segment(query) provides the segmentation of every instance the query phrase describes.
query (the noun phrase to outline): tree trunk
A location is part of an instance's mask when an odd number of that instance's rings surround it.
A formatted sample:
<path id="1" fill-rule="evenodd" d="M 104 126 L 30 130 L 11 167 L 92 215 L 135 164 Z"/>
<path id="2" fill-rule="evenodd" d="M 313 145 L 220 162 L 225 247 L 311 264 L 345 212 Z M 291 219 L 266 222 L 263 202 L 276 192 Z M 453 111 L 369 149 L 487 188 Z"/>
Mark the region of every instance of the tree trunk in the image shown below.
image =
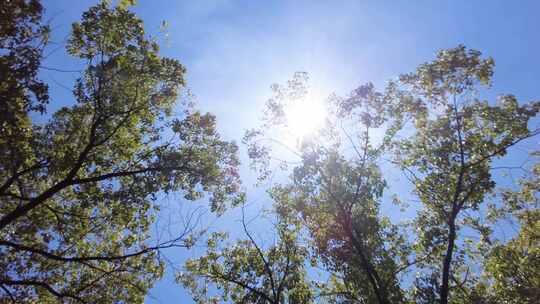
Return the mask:
<path id="1" fill-rule="evenodd" d="M 451 224 L 449 228 L 449 232 L 448 239 L 446 254 L 443 263 L 443 271 L 442 276 L 441 289 L 440 293 L 441 299 L 440 304 L 447 304 L 448 302 L 449 288 L 449 284 L 451 265 L 456 235 L 454 219 L 452 219 Z"/>

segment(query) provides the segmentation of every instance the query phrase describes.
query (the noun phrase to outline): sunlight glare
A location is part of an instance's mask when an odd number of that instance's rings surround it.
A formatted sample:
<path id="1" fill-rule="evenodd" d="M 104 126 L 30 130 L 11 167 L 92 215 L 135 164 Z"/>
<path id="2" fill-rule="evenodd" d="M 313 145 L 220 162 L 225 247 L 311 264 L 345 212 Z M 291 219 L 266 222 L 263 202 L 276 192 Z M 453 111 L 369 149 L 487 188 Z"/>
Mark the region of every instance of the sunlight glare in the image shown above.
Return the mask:
<path id="1" fill-rule="evenodd" d="M 306 136 L 310 135 L 317 131 L 317 129 L 323 125 L 326 117 L 326 111 L 323 103 L 316 99 L 306 98 L 308 99 L 298 100 L 288 105 L 285 112 L 287 123 L 287 129 L 296 140 L 300 140 Z"/>

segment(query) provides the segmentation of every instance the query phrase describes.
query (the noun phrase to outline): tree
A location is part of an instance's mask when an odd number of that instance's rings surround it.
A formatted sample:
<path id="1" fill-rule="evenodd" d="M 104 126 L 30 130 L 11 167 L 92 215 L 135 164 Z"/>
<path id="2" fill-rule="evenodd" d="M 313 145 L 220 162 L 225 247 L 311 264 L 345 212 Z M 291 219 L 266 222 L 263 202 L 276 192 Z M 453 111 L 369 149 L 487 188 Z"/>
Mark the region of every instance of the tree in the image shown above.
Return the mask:
<path id="1" fill-rule="evenodd" d="M 486 265 L 487 277 L 493 279 L 493 294 L 492 298 L 508 303 L 534 303 L 540 301 L 540 282 L 537 274 L 540 270 L 540 251 L 539 253 L 540 244 L 539 225 L 540 221 L 539 210 L 538 209 L 525 213 L 520 216 L 521 228 L 518 235 L 507 243 L 498 245 L 493 248 L 487 260 Z"/>
<path id="2" fill-rule="evenodd" d="M 288 216 L 288 213 L 280 213 L 274 226 L 276 237 L 275 243 L 265 248 L 257 242 L 248 229 L 243 212 L 242 223 L 246 239 L 237 241 L 233 244 L 223 244 L 227 239 L 227 233 L 215 233 L 208 239 L 206 253 L 198 258 L 188 260 L 185 265 L 185 271 L 178 274 L 177 281 L 190 291 L 196 303 L 218 303 L 230 301 L 234 303 L 289 304 L 313 303 L 314 295 L 312 285 L 307 279 L 305 263 L 309 253 L 308 248 L 301 243 L 301 227 L 298 221 Z M 277 200 L 289 200 L 288 195 L 281 193 L 273 193 L 273 198 Z M 209 288 L 213 285 L 214 289 Z"/>
<path id="3" fill-rule="evenodd" d="M 43 8 L 38 1 L 17 1 L 6 1 L 0 8 L 0 67 L 0 148 L 1 170 L 7 174 L 15 175 L 23 165 L 31 149 L 32 125 L 28 113 L 35 112 L 43 113 L 48 99 L 48 86 L 37 77 L 43 50 L 48 40 L 49 28 L 41 23 Z"/>
<path id="4" fill-rule="evenodd" d="M 387 147 L 395 126 L 388 121 L 389 104 L 384 102 L 384 95 L 375 91 L 373 85 L 368 84 L 359 88 L 346 98 L 333 97 L 329 101 L 331 115 L 323 129 L 311 137 L 302 140 L 297 149 L 298 160 L 294 163 L 289 183 L 283 186 L 277 186 L 274 191 L 290 193 L 293 199 L 286 201 L 291 206 L 281 207 L 294 209 L 310 233 L 314 249 L 327 270 L 335 276 L 333 287 L 337 297 L 353 303 L 399 303 L 404 299 L 397 276 L 407 262 L 405 240 L 400 234 L 397 226 L 390 224 L 388 220 L 380 215 L 379 205 L 386 183 L 382 177 L 377 161 Z M 297 74 L 286 86 L 273 86 L 277 93 L 268 103 L 265 124 L 258 130 L 248 132 L 245 138 L 255 165 L 263 165 L 262 173 L 267 173 L 271 148 L 261 143 L 268 130 L 288 124 L 284 109 L 307 94 L 304 74 Z M 381 132 L 381 129 L 388 129 L 388 136 L 384 140 L 374 140 L 370 132 Z"/>
<path id="5" fill-rule="evenodd" d="M 495 185 L 490 172 L 492 161 L 505 155 L 508 148 L 525 139 L 537 134 L 538 130 L 529 131 L 527 122 L 540 111 L 540 102 L 521 105 L 513 95 L 501 95 L 496 105 L 477 98 L 478 84 L 489 85 L 493 71 L 493 59 L 482 59 L 480 52 L 459 46 L 438 53 L 436 60 L 422 65 L 414 72 L 400 76 L 401 93 L 397 96 L 403 112 L 394 114 L 410 117 L 413 133 L 397 141 L 395 153 L 397 162 L 402 170 L 409 172 L 417 194 L 424 207 L 419 213 L 416 221 L 419 231 L 418 249 L 424 252 L 432 252 L 432 258 L 424 263 L 440 275 L 438 296 L 442 304 L 448 303 L 453 283 L 463 280 L 457 270 L 462 265 L 467 262 L 467 253 L 459 243 L 460 228 L 468 226 L 475 228 L 486 195 L 492 192 Z"/>
<path id="6" fill-rule="evenodd" d="M 481 299 L 486 303 L 495 303 L 499 302 L 510 303 L 534 303 L 540 301 L 540 280 L 537 275 L 540 271 L 540 210 L 538 206 L 538 192 L 540 188 L 540 180 L 538 176 L 540 172 L 540 163 L 535 163 L 528 177 L 520 180 L 518 189 L 514 190 L 508 189 L 502 192 L 502 205 L 497 208 L 497 206 L 490 206 L 490 217 L 495 224 L 502 219 L 516 220 L 519 225 L 519 232 L 507 242 L 501 242 L 496 240 L 483 262 L 484 270 L 482 280 L 470 288 L 470 293 Z"/>
<path id="7" fill-rule="evenodd" d="M 4 101 L 1 103 L 0 125 L 2 132 L 17 132 L 15 128 L 22 125 L 27 111 L 33 111 L 43 112 L 48 101 L 47 86 L 37 78 L 37 74 L 42 56 L 42 52 L 48 41 L 49 27 L 41 23 L 43 8 L 39 2 L 34 0 L 18 0 L 5 2 L 0 9 L 0 17 L 2 21 L 0 25 L 0 48 L 2 52 L 0 59 L 0 84 L 0 100 Z"/>
<path id="8" fill-rule="evenodd" d="M 239 188 L 237 148 L 234 143 L 222 140 L 216 130 L 214 115 L 197 113 L 187 102 L 180 111 L 174 108 L 179 92 L 183 88 L 185 69 L 177 60 L 160 56 L 158 44 L 145 36 L 142 22 L 123 5 L 113 8 L 105 1 L 84 12 L 81 23 L 74 23 L 67 47 L 68 53 L 85 63 L 86 67 L 74 85 L 73 93 L 76 102 L 59 110 L 44 124 L 32 124 L 29 111 L 35 109 L 28 94 L 36 93 L 38 104 L 43 105 L 43 99 L 25 79 L 2 79 L 2 103 L 14 109 L 1 124 L 25 131 L 22 137 L 10 132 L 0 132 L 0 141 L 3 152 L 0 161 L 0 287 L 3 292 L 1 301 L 26 302 L 141 303 L 148 290 L 163 273 L 163 264 L 158 249 L 187 246 L 186 232 L 173 239 L 155 243 L 150 237 L 150 224 L 154 221 L 159 197 L 174 192 L 183 193 L 186 200 L 196 200 L 208 192 L 212 211 L 221 213 L 229 202 L 235 204 L 243 200 Z M 8 20 L 2 41 L 19 41 L 20 32 L 28 34 L 27 28 L 39 27 L 33 33 L 39 37 L 46 30 L 38 25 L 42 7 L 37 2 L 9 1 L 20 8 L 5 7 L 18 13 Z M 23 75 L 33 78 L 39 59 L 39 55 Z M 12 56 L 17 59 L 23 58 L 27 49 L 15 47 Z"/>

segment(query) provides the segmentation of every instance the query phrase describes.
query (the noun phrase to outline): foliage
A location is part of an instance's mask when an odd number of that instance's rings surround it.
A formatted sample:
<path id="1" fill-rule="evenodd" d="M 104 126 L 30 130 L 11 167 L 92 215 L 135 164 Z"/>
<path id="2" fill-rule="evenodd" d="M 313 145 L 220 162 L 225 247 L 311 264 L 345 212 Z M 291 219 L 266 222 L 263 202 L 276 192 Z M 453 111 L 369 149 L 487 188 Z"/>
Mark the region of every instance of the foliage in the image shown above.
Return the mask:
<path id="1" fill-rule="evenodd" d="M 185 271 L 178 274 L 177 279 L 183 286 L 189 290 L 197 303 L 220 303 L 230 301 L 234 303 L 270 303 L 274 304 L 291 303 L 313 303 L 314 295 L 310 284 L 306 278 L 305 260 L 308 256 L 308 250 L 306 246 L 301 244 L 299 222 L 286 216 L 279 216 L 277 222 L 274 226 L 276 237 L 274 244 L 264 247 L 256 241 L 249 231 L 243 217 L 242 222 L 247 239 L 238 241 L 233 244 L 224 243 L 228 236 L 224 233 L 215 233 L 208 239 L 206 252 L 202 257 L 188 260 L 185 264 Z M 277 200 L 288 200 L 286 196 L 273 196 Z"/>
<path id="2" fill-rule="evenodd" d="M 328 101 L 332 115 L 323 129 L 311 138 L 304 139 L 298 147 L 298 161 L 294 164 L 289 185 L 275 187 L 274 191 L 291 195 L 295 199 L 287 201 L 289 206 L 280 206 L 281 209 L 290 209 L 302 219 L 312 238 L 315 253 L 327 270 L 336 275 L 332 283 L 334 299 L 357 302 L 397 303 L 402 301 L 402 292 L 398 284 L 397 276 L 401 264 L 407 263 L 405 252 L 407 248 L 405 240 L 399 233 L 399 229 L 379 214 L 379 204 L 386 184 L 377 165 L 377 161 L 386 148 L 395 126 L 388 121 L 389 106 L 385 104 L 383 94 L 376 92 L 370 83 L 359 88 L 346 98 L 333 97 Z M 269 165 L 268 158 L 272 147 L 261 145 L 259 138 L 264 135 L 268 125 L 278 126 L 287 123 L 283 108 L 304 94 L 307 86 L 302 74 L 298 74 L 284 87 L 274 86 L 276 96 L 269 101 L 265 125 L 260 130 L 248 132 L 245 139 L 249 146 L 254 165 Z M 388 131 L 387 139 L 374 139 L 370 132 L 380 132 L 384 129 Z M 354 153 L 346 153 L 346 148 L 351 148 Z"/>
<path id="3" fill-rule="evenodd" d="M 540 301 L 540 279 L 538 275 L 540 268 L 540 217 L 539 210 L 536 209 L 521 216 L 520 220 L 521 224 L 521 228 L 518 235 L 507 243 L 495 246 L 487 260 L 486 266 L 486 270 L 488 277 L 493 279 L 493 290 L 494 298 L 505 303 L 534 303 Z"/>
<path id="4" fill-rule="evenodd" d="M 538 176 L 540 172 L 540 164 L 536 163 L 532 169 L 528 178 L 522 178 L 518 190 L 506 190 L 502 192 L 503 199 L 502 204 L 497 210 L 493 210 L 492 214 L 495 221 L 501 221 L 501 217 L 515 219 L 519 225 L 519 232 L 506 243 L 496 242 L 484 261 L 484 272 L 482 280 L 470 288 L 470 293 L 482 295 L 482 299 L 487 303 L 534 303 L 540 301 L 540 281 L 537 275 L 540 271 L 540 210 L 538 206 L 538 192 L 540 188 L 540 180 Z"/>
<path id="5" fill-rule="evenodd" d="M 20 302 L 142 303 L 147 291 L 162 274 L 164 267 L 157 250 L 164 248 L 188 246 L 184 243 L 191 227 L 173 239 L 154 243 L 149 238 L 150 224 L 154 222 L 159 197 L 174 192 L 183 193 L 186 200 L 196 200 L 209 192 L 211 210 L 221 214 L 229 200 L 233 205 L 243 200 L 239 190 L 237 150 L 236 144 L 222 140 L 216 130 L 214 115 L 198 113 L 188 104 L 182 104 L 181 112 L 175 112 L 174 105 L 184 84 L 185 69 L 177 60 L 159 56 L 159 46 L 145 36 L 142 21 L 123 6 L 114 8 L 103 2 L 84 12 L 81 23 L 74 23 L 67 47 L 68 53 L 86 63 L 86 68 L 72 90 L 76 102 L 61 108 L 43 125 L 31 124 L 29 95 L 32 91 L 42 101 L 38 93 L 22 79 L 2 81 L 2 86 L 9 93 L 2 102 L 18 110 L 7 114 L 15 129 L 24 130 L 24 137 L 1 131 L 0 188 L 0 285 L 3 291 L 2 300 Z M 41 8 L 36 2 L 30 2 L 26 8 L 16 10 L 22 15 L 10 20 L 8 40 L 19 41 L 19 30 L 27 34 L 26 26 L 38 27 Z M 19 60 L 25 53 L 25 48 L 13 48 L 14 56 Z M 28 72 L 21 73 L 33 78 L 39 57 Z M 9 87 L 10 81 L 18 81 L 14 88 Z"/>
<path id="6" fill-rule="evenodd" d="M 0 84 L 0 98 L 5 101 L 10 100 L 11 102 L 2 102 L 0 121 L 3 132 L 14 132 L 13 128 L 24 122 L 17 121 L 29 111 L 43 112 L 48 101 L 47 86 L 36 77 L 39 69 L 43 49 L 48 41 L 49 27 L 41 23 L 43 8 L 39 1 L 33 0 L 6 1 L 0 9 L 0 18 L 2 22 L 0 26 L 0 47 L 1 51 L 0 62 Z"/>
<path id="7" fill-rule="evenodd" d="M 0 7 L 0 59 L 0 151 L 1 171 L 16 172 L 25 161 L 32 148 L 32 125 L 29 116 L 31 112 L 43 113 L 48 100 L 48 86 L 37 77 L 43 50 L 48 40 L 49 27 L 41 23 L 43 8 L 39 1 L 32 1 L 19 0 L 15 1 L 4 1 Z"/>
<path id="8" fill-rule="evenodd" d="M 272 208 L 274 241 L 265 245 L 254 238 L 244 217 L 241 222 L 246 238 L 230 242 L 226 233 L 218 230 L 208 238 L 204 255 L 186 261 L 185 271 L 177 274 L 177 280 L 190 292 L 197 303 L 456 303 L 535 303 L 540 301 L 540 215 L 538 203 L 540 164 L 536 164 L 528 175 L 507 189 L 498 187 L 493 164 L 508 154 L 514 146 L 538 134 L 540 130 L 528 128 L 540 110 L 540 102 L 523 103 L 512 94 L 501 95 L 494 101 L 485 100 L 494 72 L 494 60 L 462 45 L 438 52 L 436 58 L 391 82 L 380 92 L 369 82 L 344 97 L 332 95 L 326 100 L 328 115 L 324 126 L 289 146 L 273 138 L 292 124 L 286 108 L 310 98 L 309 76 L 299 72 L 285 85 L 272 85 L 273 95 L 267 103 L 262 125 L 247 132 L 244 139 L 253 170 L 257 170 L 260 184 L 283 171 L 289 178 L 268 188 Z M 38 78 L 50 29 L 42 21 L 43 7 L 38 0 L 8 0 L 0 6 L 0 270 L 0 302 L 31 303 L 140 303 L 164 270 L 162 249 L 193 246 L 193 227 L 188 225 L 170 240 L 152 240 L 150 226 L 155 222 L 161 198 L 174 193 L 191 202 L 207 196 L 211 210 L 219 215 L 244 201 L 240 186 L 236 143 L 223 140 L 216 130 L 215 116 L 198 112 L 185 94 L 185 68 L 178 60 L 160 56 L 158 44 L 145 33 L 143 22 L 128 9 L 137 1 L 103 1 L 84 12 L 81 21 L 73 24 L 66 51 L 85 66 L 73 87 L 74 100 L 48 116 L 48 85 Z M 408 178 L 412 197 L 394 196 L 394 202 L 417 200 L 413 223 L 393 222 L 380 211 L 390 189 L 388 173 L 400 172 Z M 520 226 L 507 242 L 492 231 L 504 220 L 514 221 Z M 314 268 L 324 268 L 328 280 L 320 283 L 309 276 Z M 278 147 L 287 151 L 294 159 L 279 159 Z M 43 124 L 32 121 L 39 114 Z"/>
<path id="9" fill-rule="evenodd" d="M 540 111 L 540 102 L 521 105 L 513 95 L 501 95 L 496 105 L 476 98 L 479 84 L 488 85 L 492 74 L 493 59 L 481 59 L 481 52 L 459 47 L 439 52 L 436 60 L 422 65 L 414 72 L 400 77 L 399 106 L 404 110 L 400 117 L 410 117 L 412 126 L 406 137 L 395 141 L 395 159 L 401 169 L 408 173 L 417 194 L 424 207 L 418 214 L 416 222 L 418 233 L 417 251 L 431 253 L 429 258 L 421 264 L 440 274 L 438 295 L 441 303 L 448 303 L 453 282 L 461 281 L 458 267 L 469 267 L 464 265 L 471 256 L 467 252 L 466 246 L 459 242 L 461 230 L 465 227 L 478 228 L 482 204 L 487 194 L 492 193 L 495 184 L 490 171 L 492 161 L 505 155 L 508 148 L 525 139 L 537 134 L 537 130 L 528 130 L 528 121 Z"/>
<path id="10" fill-rule="evenodd" d="M 290 207 L 302 218 L 305 227 L 310 231 L 314 250 L 328 271 L 335 275 L 334 285 L 343 300 L 364 303 L 398 303 L 404 301 L 419 303 L 446 303 L 485 299 L 477 289 L 464 298 L 466 289 L 479 284 L 481 279 L 475 269 L 482 268 L 479 253 L 490 248 L 491 228 L 483 222 L 486 197 L 495 193 L 495 182 L 492 177 L 492 161 L 505 156 L 509 148 L 526 139 L 538 134 L 538 130 L 528 130 L 529 121 L 540 111 L 540 103 L 521 104 L 513 95 L 501 95 L 495 104 L 478 98 L 482 87 L 490 85 L 494 63 L 491 58 L 483 59 L 480 52 L 459 47 L 440 51 L 434 61 L 420 65 L 416 71 L 400 76 L 398 80 L 389 82 L 384 91 L 378 93 L 370 83 L 360 87 L 346 98 L 332 96 L 327 102 L 330 114 L 325 127 L 309 138 L 302 139 L 295 152 L 299 159 L 292 164 L 290 183 L 276 188 L 295 197 Z M 271 129 L 286 126 L 286 106 L 307 93 L 306 76 L 298 73 L 285 87 L 274 86 L 275 95 L 269 102 L 263 127 L 247 132 L 245 139 L 255 168 L 259 168 L 262 178 L 270 176 L 273 147 L 263 141 Z M 422 204 L 413 225 L 415 234 L 404 236 L 400 225 L 392 224 L 380 214 L 379 205 L 387 186 L 378 161 L 388 158 L 410 181 L 415 195 Z M 419 275 L 409 284 L 398 273 L 413 267 Z M 466 230 L 485 240 L 475 245 L 461 233 Z"/>

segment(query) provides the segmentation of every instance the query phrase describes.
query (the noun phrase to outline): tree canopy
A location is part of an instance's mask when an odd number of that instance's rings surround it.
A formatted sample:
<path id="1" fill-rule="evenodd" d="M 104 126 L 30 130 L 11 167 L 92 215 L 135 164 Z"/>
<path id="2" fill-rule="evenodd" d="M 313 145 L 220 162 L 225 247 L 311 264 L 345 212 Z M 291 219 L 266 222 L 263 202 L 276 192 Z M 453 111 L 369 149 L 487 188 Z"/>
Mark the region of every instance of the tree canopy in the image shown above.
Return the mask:
<path id="1" fill-rule="evenodd" d="M 540 102 L 522 103 L 513 95 L 500 95 L 495 103 L 479 98 L 483 86 L 489 86 L 493 72 L 494 61 L 478 51 L 460 46 L 438 52 L 436 59 L 421 65 L 413 72 L 401 75 L 398 80 L 389 82 L 383 91 L 377 91 L 371 83 L 359 87 L 346 97 L 331 96 L 327 102 L 329 117 L 325 126 L 317 134 L 300 141 L 296 151 L 297 161 L 289 164 L 290 181 L 276 188 L 293 196 L 290 207 L 302 220 L 312 239 L 312 249 L 329 273 L 339 274 L 340 280 L 333 282 L 339 292 L 338 301 L 354 303 L 475 303 L 499 299 L 502 285 L 511 285 L 517 273 L 494 276 L 494 268 L 502 271 L 501 254 L 514 255 L 526 263 L 530 258 L 530 243 L 513 249 L 519 241 L 523 245 L 523 235 L 538 221 L 530 216 L 517 237 L 504 245 L 493 246 L 491 225 L 497 225 L 492 221 L 484 220 L 490 208 L 507 205 L 512 195 L 498 188 L 493 176 L 493 162 L 506 155 L 513 146 L 538 134 L 539 129 L 529 129 L 529 125 L 540 109 Z M 253 163 L 263 178 L 271 176 L 273 145 L 262 139 L 273 135 L 268 130 L 287 126 L 286 107 L 307 94 L 306 76 L 298 73 L 287 85 L 274 87 L 277 94 L 270 100 L 262 128 L 247 131 L 245 138 Z M 385 191 L 390 187 L 381 170 L 382 165 L 391 166 L 407 178 L 413 195 L 420 203 L 412 223 L 392 223 L 379 209 Z M 477 289 L 486 285 L 493 279 L 497 287 L 489 297 Z M 534 182 L 525 182 L 528 186 L 528 200 L 536 197 L 538 189 Z M 487 200 L 502 192 L 506 193 L 498 205 L 489 204 Z M 537 296 L 538 285 L 528 281 L 528 292 Z M 473 235 L 482 241 L 474 246 L 466 235 Z M 499 213 L 514 217 L 519 216 L 499 209 Z M 418 274 L 414 279 L 406 274 L 412 270 Z M 484 252 L 490 252 L 489 259 L 483 259 Z M 393 201 L 401 203 L 400 196 L 395 196 Z M 538 298 L 527 298 L 526 302 L 533 302 Z"/>
<path id="2" fill-rule="evenodd" d="M 260 124 L 245 132 L 243 143 L 259 184 L 267 183 L 266 208 L 259 218 L 245 219 L 246 199 L 239 176 L 240 149 L 219 134 L 215 115 L 198 111 L 187 94 L 184 65 L 177 59 L 162 56 L 156 39 L 145 33 L 143 21 L 130 10 L 135 1 L 101 2 L 85 11 L 80 20 L 72 25 L 65 52 L 84 67 L 72 85 L 72 100 L 65 102 L 50 97 L 48 84 L 39 77 L 51 29 L 42 19 L 44 8 L 38 0 L 10 0 L 0 5 L 0 303 L 143 303 L 151 288 L 169 269 L 162 254 L 164 249 L 188 250 L 197 242 L 193 225 L 178 228 L 170 239 L 157 238 L 153 230 L 164 198 L 177 194 L 178 204 L 203 200 L 217 217 L 232 208 L 242 208 L 242 219 L 236 223 L 243 236 L 232 238 L 225 227 L 217 227 L 202 240 L 203 254 L 189 258 L 181 271 L 175 272 L 176 282 L 190 293 L 196 303 L 257 303 L 261 304 L 340 303 L 442 303 L 539 303 L 540 295 L 540 215 L 538 205 L 540 186 L 539 150 L 526 156 L 535 162 L 518 168 L 523 174 L 515 180 L 498 171 L 517 169 L 503 164 L 509 155 L 525 156 L 514 148 L 540 134 L 532 123 L 540 110 L 540 101 L 526 102 L 509 93 L 490 99 L 490 87 L 494 72 L 494 60 L 462 45 L 439 51 L 433 59 L 387 83 L 381 90 L 371 83 L 359 86 L 346 96 L 332 95 L 325 99 L 327 118 L 320 128 L 287 144 L 274 137 L 292 124 L 286 109 L 310 96 L 308 73 L 298 72 L 285 85 L 274 85 Z M 513 223 L 516 230 L 506 239 L 494 229 Z M 399 221 L 400 208 L 408 207 L 414 214 L 413 220 Z M 291 157 L 281 160 L 277 147 L 285 146 Z M 255 222 L 266 230 L 265 238 L 256 233 Z M 398 186 L 390 174 L 400 174 L 404 179 Z M 61 106 L 51 114 L 47 112 L 50 103 Z M 272 180 L 274 174 L 284 174 L 284 179 Z M 384 212 L 391 207 L 393 216 Z"/>
<path id="3" fill-rule="evenodd" d="M 104 1 L 83 13 L 82 22 L 74 23 L 67 47 L 67 52 L 87 65 L 73 86 L 74 102 L 59 109 L 43 124 L 32 123 L 31 111 L 39 104 L 44 111 L 45 86 L 34 77 L 39 63 L 39 49 L 30 49 L 33 62 L 28 66 L 11 66 L 10 61 L 28 53 L 25 39 L 41 39 L 46 27 L 40 25 L 41 6 L 37 2 L 16 1 L 4 9 L 13 9 L 10 28 L 2 29 L 4 47 L 13 51 L 1 57 L 7 68 L 28 70 L 3 74 L 14 78 L 21 74 L 26 77 L 2 81 L 2 90 L 13 82 L 18 82 L 13 88 L 8 87 L 2 104 L 9 119 L 2 120 L 0 174 L 0 237 L 1 267 L 0 282 L 5 300 L 33 302 L 133 303 L 142 301 L 148 290 L 163 274 L 163 262 L 156 251 L 161 248 L 183 246 L 189 231 L 179 231 L 176 238 L 156 243 L 150 239 L 150 225 L 154 220 L 160 196 L 173 192 L 183 193 L 185 200 L 195 200 L 208 192 L 212 211 L 220 213 L 226 206 L 226 202 L 238 203 L 242 197 L 239 191 L 237 148 L 234 143 L 222 140 L 215 129 L 215 116 L 198 112 L 186 103 L 173 108 L 184 85 L 184 66 L 177 60 L 160 56 L 158 44 L 145 36 L 142 21 L 124 7 L 112 7 Z"/>

